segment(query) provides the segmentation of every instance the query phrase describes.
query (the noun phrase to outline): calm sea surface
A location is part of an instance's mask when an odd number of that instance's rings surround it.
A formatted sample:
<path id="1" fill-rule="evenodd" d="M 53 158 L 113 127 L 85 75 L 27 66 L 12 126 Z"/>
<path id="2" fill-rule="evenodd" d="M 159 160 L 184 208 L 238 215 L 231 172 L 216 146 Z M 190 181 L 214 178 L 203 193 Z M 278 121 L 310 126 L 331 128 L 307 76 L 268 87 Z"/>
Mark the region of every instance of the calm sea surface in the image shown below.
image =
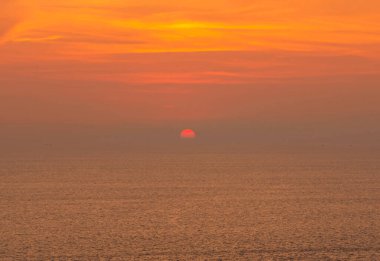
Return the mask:
<path id="1" fill-rule="evenodd" d="M 380 260 L 380 160 L 364 157 L 312 156 L 215 155 L 153 155 L 127 156 L 109 159 L 0 160 L 0 260 L 288 260 Z"/>

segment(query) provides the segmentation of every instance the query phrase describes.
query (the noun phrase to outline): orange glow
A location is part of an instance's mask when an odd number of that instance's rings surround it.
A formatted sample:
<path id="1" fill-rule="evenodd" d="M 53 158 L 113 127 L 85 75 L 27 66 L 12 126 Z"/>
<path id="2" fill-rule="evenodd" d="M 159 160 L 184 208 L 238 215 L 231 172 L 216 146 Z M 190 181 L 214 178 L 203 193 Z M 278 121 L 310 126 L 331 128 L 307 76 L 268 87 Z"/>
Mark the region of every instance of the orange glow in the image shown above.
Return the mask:
<path id="1" fill-rule="evenodd" d="M 0 28 L 0 32 L 3 44 L 32 43 L 49 44 L 58 58 L 81 55 L 95 55 L 117 53 L 176 52 L 211 51 L 234 51 L 272 49 L 304 51 L 315 51 L 319 50 L 334 51 L 341 53 L 367 53 L 368 46 L 379 42 L 379 17 L 380 5 L 378 0 L 368 0 L 359 5 L 354 0 L 308 1 L 295 0 L 279 1 L 225 1 L 206 0 L 200 1 L 175 2 L 167 0 L 157 2 L 147 1 L 137 1 L 100 0 L 96 1 L 84 0 L 67 2 L 42 0 L 5 0 L 0 16 L 4 24 Z M 34 49 L 38 46 L 24 46 L 23 48 Z M 45 54 L 39 53 L 39 58 Z"/>
<path id="2" fill-rule="evenodd" d="M 195 0 L 191 1 L 113 0 L 81 0 L 71 1 L 49 0 L 2 0 L 0 11 L 0 88 L 3 98 L 0 118 L 5 121 L 59 122 L 61 118 L 71 122 L 115 123 L 136 122 L 153 122 L 183 120 L 235 119 L 261 117 L 265 113 L 273 115 L 288 113 L 295 117 L 307 108 L 308 103 L 304 101 L 306 93 L 315 93 L 315 101 L 324 97 L 323 89 L 335 91 L 349 89 L 352 93 L 359 92 L 359 87 L 354 91 L 352 85 L 370 89 L 377 83 L 380 73 L 380 1 L 332 0 L 326 1 L 278 0 Z M 320 109 L 336 112 L 339 106 L 332 102 Z M 299 108 L 287 107 L 292 99 L 301 104 Z M 33 110 L 22 111 L 23 104 L 29 104 Z M 274 103 L 284 105 L 286 109 L 274 106 Z M 345 107 L 349 107 L 351 100 L 347 98 Z M 365 77 L 366 83 L 358 82 Z M 278 100 L 272 100 L 278 94 Z"/>

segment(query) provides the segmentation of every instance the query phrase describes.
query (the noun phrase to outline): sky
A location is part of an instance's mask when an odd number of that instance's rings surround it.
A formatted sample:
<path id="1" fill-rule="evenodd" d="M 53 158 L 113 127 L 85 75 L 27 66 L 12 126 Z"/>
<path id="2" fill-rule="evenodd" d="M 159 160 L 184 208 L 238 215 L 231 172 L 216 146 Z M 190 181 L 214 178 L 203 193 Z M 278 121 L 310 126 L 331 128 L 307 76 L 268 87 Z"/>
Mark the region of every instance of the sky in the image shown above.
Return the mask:
<path id="1" fill-rule="evenodd" d="M 162 149 L 188 146 L 178 139 L 179 131 L 190 127 L 198 132 L 196 146 L 228 150 L 233 147 L 237 150 L 265 146 L 297 147 L 307 146 L 318 147 L 331 146 L 380 148 L 380 2 L 376 0 L 280 0 L 197 0 L 185 1 L 163 0 L 159 1 L 145 0 L 1 0 L 0 19 L 0 145 L 4 153 L 39 148 L 106 149 L 130 149 L 148 150 L 152 147 Z"/>

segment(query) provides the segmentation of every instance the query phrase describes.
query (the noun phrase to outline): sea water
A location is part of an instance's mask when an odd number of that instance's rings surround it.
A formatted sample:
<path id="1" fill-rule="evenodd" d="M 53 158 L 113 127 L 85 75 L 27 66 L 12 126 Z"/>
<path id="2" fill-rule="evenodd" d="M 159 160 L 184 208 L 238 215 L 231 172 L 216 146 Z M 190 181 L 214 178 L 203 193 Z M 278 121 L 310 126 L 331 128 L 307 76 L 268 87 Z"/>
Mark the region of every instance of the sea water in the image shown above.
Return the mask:
<path id="1" fill-rule="evenodd" d="M 0 260 L 288 260 L 380 260 L 380 161 L 375 158 L 329 156 L 233 154 L 186 154 L 176 155 L 140 154 L 114 157 L 35 159 L 9 159 L 0 161 Z"/>

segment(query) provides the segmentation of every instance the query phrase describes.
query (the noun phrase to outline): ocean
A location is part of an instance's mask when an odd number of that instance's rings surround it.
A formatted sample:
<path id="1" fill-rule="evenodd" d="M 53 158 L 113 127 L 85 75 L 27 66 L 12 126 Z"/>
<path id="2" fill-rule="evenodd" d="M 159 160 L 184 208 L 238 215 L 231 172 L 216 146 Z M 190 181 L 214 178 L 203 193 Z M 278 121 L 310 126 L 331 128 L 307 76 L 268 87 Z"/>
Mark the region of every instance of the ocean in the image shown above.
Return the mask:
<path id="1" fill-rule="evenodd" d="M 15 159 L 0 159 L 0 260 L 290 260 L 380 260 L 380 158 L 363 156 L 280 154 L 167 154 L 161 155 L 152 153 L 106 157 Z"/>

